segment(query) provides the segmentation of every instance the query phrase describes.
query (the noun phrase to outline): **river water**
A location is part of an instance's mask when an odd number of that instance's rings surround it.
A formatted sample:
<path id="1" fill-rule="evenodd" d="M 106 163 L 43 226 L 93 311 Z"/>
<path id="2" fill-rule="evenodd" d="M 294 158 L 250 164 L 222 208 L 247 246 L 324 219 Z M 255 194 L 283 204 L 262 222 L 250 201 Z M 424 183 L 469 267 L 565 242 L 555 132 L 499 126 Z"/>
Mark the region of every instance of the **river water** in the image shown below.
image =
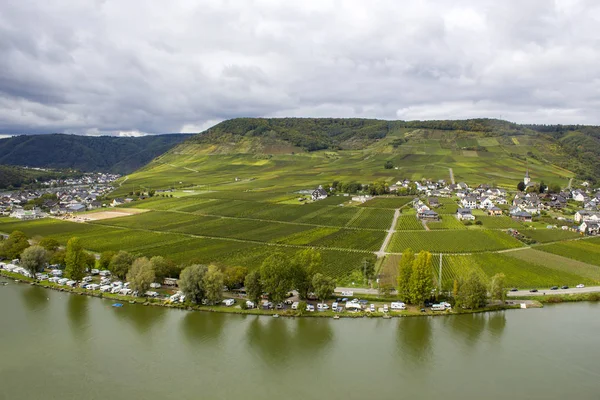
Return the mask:
<path id="1" fill-rule="evenodd" d="M 542 309 L 518 310 L 474 315 L 393 319 L 293 319 L 192 312 L 125 304 L 122 308 L 111 307 L 112 301 L 73 295 L 10 282 L 9 286 L 0 286 L 0 399 L 262 399 L 480 399 L 600 399 L 600 304 L 588 303 L 563 304 Z"/>

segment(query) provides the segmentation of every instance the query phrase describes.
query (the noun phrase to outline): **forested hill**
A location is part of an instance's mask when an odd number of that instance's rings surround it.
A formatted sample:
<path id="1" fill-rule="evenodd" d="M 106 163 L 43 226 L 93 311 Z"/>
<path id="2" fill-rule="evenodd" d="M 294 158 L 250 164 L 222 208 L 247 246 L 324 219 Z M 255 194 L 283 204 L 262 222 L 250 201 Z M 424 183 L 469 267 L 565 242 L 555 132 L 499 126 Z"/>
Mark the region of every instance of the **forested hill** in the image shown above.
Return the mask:
<path id="1" fill-rule="evenodd" d="M 141 167 L 149 162 L 154 158 L 167 151 L 190 136 L 185 134 L 169 134 L 138 137 L 124 137 L 102 136 L 96 137 L 59 134 L 48 134 L 46 135 L 22 135 L 4 139 L 0 139 L 0 164 L 60 169 L 75 169 L 86 172 L 98 171 L 125 174 L 129 173 Z"/>
<path id="2" fill-rule="evenodd" d="M 408 141 L 425 141 L 429 139 L 441 139 L 441 143 L 456 146 L 457 140 L 464 138 L 499 138 L 501 142 L 518 147 L 523 150 L 525 146 L 519 146 L 519 136 L 528 144 L 526 152 L 522 157 L 537 157 L 540 161 L 552 163 L 575 172 L 579 178 L 595 181 L 600 180 L 600 126 L 566 125 L 524 125 L 496 119 L 444 120 L 418 121 L 393 121 L 351 118 L 238 118 L 222 122 L 189 139 L 187 143 L 209 144 L 213 145 L 249 142 L 257 139 L 263 142 L 283 142 L 305 151 L 352 149 L 366 149 L 386 138 L 396 147 Z M 263 149 L 269 146 L 245 146 L 246 149 Z M 227 149 L 238 149 L 244 146 L 230 147 L 222 146 Z M 519 157 L 519 152 L 515 151 L 511 156 Z M 485 151 L 484 147 L 471 149 Z"/>
<path id="3" fill-rule="evenodd" d="M 79 176 L 81 175 L 81 173 L 64 171 L 42 170 L 31 169 L 15 166 L 0 165 L 0 189 L 13 188 L 18 188 L 35 182 L 39 180 L 62 179 Z"/>

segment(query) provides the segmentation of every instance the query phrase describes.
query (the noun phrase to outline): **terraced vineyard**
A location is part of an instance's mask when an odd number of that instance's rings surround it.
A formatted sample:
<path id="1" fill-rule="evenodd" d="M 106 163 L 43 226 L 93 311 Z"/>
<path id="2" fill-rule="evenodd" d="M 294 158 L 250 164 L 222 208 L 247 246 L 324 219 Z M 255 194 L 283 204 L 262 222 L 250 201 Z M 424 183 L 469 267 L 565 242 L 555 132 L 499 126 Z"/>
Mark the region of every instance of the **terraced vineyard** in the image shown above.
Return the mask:
<path id="1" fill-rule="evenodd" d="M 575 232 L 556 229 L 528 229 L 526 230 L 521 230 L 520 233 L 540 243 L 546 243 L 566 240 L 580 238 L 581 236 L 579 233 Z"/>

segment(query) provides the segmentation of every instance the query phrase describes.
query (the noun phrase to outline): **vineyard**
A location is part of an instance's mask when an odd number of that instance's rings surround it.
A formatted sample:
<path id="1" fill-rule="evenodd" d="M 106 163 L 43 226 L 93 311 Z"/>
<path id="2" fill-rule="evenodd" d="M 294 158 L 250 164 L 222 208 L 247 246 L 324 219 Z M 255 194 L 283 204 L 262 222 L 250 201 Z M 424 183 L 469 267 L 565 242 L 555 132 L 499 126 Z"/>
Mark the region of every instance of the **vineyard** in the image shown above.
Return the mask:
<path id="1" fill-rule="evenodd" d="M 527 230 L 521 230 L 520 233 L 540 243 L 546 243 L 566 240 L 580 238 L 581 236 L 579 233 L 575 232 L 557 229 L 529 229 Z"/>
<path id="2" fill-rule="evenodd" d="M 454 230 L 458 230 L 467 229 L 467 227 L 453 215 L 440 215 L 440 221 L 436 222 L 428 222 L 427 225 L 431 230 L 447 230 L 451 229 Z"/>
<path id="3" fill-rule="evenodd" d="M 572 241 L 561 243 L 555 243 L 536 247 L 536 249 L 569 258 L 581 261 L 587 263 L 600 266 L 600 238 L 591 239 Z"/>
<path id="4" fill-rule="evenodd" d="M 425 250 L 440 253 L 465 253 L 491 251 L 521 247 L 522 243 L 505 233 L 500 231 L 484 230 L 458 230 L 454 231 L 436 231 L 414 232 L 395 232 L 387 251 L 399 253 L 410 247 L 413 251 L 417 251 Z"/>
<path id="5" fill-rule="evenodd" d="M 403 197 L 397 196 L 399 197 L 376 197 L 360 205 L 360 207 L 367 207 L 393 209 L 401 208 L 411 202 L 415 198 L 408 196 Z"/>

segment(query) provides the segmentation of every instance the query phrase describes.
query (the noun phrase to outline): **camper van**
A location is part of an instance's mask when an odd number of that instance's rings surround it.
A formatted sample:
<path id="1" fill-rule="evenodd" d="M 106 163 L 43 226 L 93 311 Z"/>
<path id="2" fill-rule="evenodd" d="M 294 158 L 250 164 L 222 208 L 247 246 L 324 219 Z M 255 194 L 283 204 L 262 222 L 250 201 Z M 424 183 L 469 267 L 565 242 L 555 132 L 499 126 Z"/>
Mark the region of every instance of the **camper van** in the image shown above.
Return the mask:
<path id="1" fill-rule="evenodd" d="M 432 311 L 445 311 L 446 309 L 445 305 L 441 304 L 433 304 L 431 308 Z"/>
<path id="2" fill-rule="evenodd" d="M 406 306 L 405 303 L 401 302 L 393 302 L 392 301 L 390 309 L 395 311 L 406 310 Z"/>
<path id="3" fill-rule="evenodd" d="M 231 306 L 235 304 L 235 300 L 233 299 L 226 299 L 221 302 L 226 306 Z"/>

